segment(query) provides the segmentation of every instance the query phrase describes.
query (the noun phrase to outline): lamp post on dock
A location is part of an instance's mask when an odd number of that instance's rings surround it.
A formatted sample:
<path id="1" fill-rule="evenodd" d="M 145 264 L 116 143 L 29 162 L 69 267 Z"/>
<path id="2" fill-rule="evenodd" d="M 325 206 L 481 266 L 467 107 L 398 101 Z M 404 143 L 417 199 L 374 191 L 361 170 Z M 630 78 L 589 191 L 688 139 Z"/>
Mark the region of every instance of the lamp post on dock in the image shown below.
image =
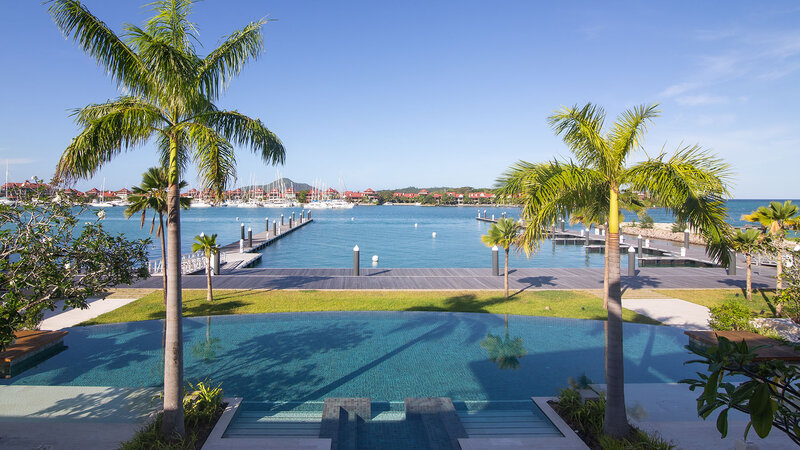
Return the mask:
<path id="1" fill-rule="evenodd" d="M 636 250 L 633 246 L 629 246 L 628 251 L 628 276 L 635 276 L 635 266 Z"/>
<path id="2" fill-rule="evenodd" d="M 360 274 L 360 250 L 358 246 L 359 245 L 355 245 L 353 249 L 353 276 L 359 276 Z"/>
<path id="3" fill-rule="evenodd" d="M 492 247 L 492 275 L 495 276 L 499 276 L 499 249 L 496 245 Z"/>

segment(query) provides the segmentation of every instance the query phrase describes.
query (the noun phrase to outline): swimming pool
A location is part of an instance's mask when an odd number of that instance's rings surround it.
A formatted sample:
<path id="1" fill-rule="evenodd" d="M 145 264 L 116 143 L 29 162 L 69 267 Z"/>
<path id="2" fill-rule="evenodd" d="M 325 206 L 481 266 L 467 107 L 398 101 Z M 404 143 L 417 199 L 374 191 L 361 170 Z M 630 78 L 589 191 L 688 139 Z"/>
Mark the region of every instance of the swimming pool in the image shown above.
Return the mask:
<path id="1" fill-rule="evenodd" d="M 490 314 L 426 312 L 318 312 L 184 318 L 186 378 L 191 381 L 209 378 L 222 383 L 227 396 L 243 396 L 247 401 L 320 401 L 327 397 L 369 397 L 374 401 L 401 401 L 406 397 L 445 396 L 457 401 L 484 400 L 515 400 L 555 394 L 571 378 L 584 374 L 594 381 L 604 383 L 603 361 L 604 321 L 517 316 L 508 316 L 509 339 L 505 338 L 504 317 Z M 159 386 L 162 381 L 161 320 L 71 328 L 64 341 L 68 349 L 2 384 L 138 387 Z M 674 382 L 693 374 L 692 368 L 683 365 L 689 356 L 683 347 L 687 342 L 681 330 L 672 327 L 624 324 L 626 383 Z M 494 348 L 506 346 L 501 358 L 490 359 L 491 343 L 487 344 L 487 335 L 494 335 Z M 518 337 L 523 351 L 516 350 Z"/>

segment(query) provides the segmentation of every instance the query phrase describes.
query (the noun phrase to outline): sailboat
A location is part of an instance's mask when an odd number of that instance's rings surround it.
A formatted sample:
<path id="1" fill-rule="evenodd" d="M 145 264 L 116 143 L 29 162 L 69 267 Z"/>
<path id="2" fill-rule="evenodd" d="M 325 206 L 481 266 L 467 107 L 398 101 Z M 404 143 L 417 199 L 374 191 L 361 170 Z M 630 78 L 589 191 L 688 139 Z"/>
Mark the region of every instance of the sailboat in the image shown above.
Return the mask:
<path id="1" fill-rule="evenodd" d="M 95 200 L 89 204 L 93 207 L 104 208 L 112 207 L 115 206 L 111 203 L 104 201 L 105 187 L 105 176 L 103 179 L 102 187 L 100 195 L 100 201 Z"/>
<path id="2" fill-rule="evenodd" d="M 13 205 L 15 202 L 9 199 L 8 196 L 8 171 L 9 163 L 7 159 L 5 178 L 5 193 L 4 197 L 0 198 L 0 205 Z"/>

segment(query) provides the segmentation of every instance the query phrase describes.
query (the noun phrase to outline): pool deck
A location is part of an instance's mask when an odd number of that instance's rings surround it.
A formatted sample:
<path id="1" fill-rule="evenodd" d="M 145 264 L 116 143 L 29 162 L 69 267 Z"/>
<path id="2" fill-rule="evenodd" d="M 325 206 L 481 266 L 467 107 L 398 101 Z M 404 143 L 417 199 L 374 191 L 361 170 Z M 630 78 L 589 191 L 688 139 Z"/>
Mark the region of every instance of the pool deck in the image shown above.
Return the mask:
<path id="1" fill-rule="evenodd" d="M 490 268 L 402 268 L 398 269 L 380 268 L 361 269 L 361 276 L 353 276 L 352 269 L 326 269 L 259 268 L 255 269 L 241 269 L 214 277 L 214 287 L 218 289 L 293 289 L 316 290 L 497 290 L 503 288 L 503 276 L 493 276 Z M 678 289 L 745 288 L 745 271 L 741 270 L 735 275 L 728 275 L 725 269 L 684 267 L 648 268 L 636 269 L 636 276 L 622 276 L 622 290 L 647 288 Z M 509 282 L 511 290 L 554 290 L 601 289 L 603 285 L 603 268 L 512 268 L 509 272 Z M 761 272 L 752 274 L 753 288 L 768 288 L 774 285 L 774 276 L 770 276 L 774 269 L 762 268 Z M 206 279 L 204 275 L 187 275 L 182 277 L 183 289 L 206 289 Z M 159 275 L 132 284 L 132 288 L 160 288 L 162 283 Z"/>

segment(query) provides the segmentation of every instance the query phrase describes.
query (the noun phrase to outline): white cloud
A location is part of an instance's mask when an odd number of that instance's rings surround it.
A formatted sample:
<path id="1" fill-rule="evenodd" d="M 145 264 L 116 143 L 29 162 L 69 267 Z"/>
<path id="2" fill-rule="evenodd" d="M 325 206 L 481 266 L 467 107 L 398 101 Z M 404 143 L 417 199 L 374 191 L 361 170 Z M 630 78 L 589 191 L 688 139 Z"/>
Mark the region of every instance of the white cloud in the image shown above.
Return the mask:
<path id="1" fill-rule="evenodd" d="M 715 104 L 725 103 L 728 101 L 727 97 L 721 96 L 716 96 L 701 94 L 699 95 L 691 95 L 683 96 L 675 98 L 675 100 L 678 104 L 690 106 L 695 106 Z"/>
<path id="2" fill-rule="evenodd" d="M 22 165 L 29 164 L 37 162 L 37 160 L 28 158 L 9 158 L 5 159 L 0 159 L 0 164 L 5 163 L 9 165 Z"/>

